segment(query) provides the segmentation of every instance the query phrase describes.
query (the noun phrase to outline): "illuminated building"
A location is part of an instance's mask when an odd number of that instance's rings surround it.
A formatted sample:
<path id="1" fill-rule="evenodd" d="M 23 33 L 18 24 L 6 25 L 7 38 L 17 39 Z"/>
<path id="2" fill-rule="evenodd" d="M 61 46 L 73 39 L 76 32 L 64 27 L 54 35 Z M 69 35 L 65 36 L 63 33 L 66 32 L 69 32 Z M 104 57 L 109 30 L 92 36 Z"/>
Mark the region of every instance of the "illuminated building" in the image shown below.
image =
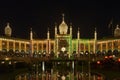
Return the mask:
<path id="1" fill-rule="evenodd" d="M 63 15 L 61 24 L 58 26 L 55 25 L 55 32 L 54 39 L 51 39 L 50 37 L 50 33 L 48 29 L 47 35 L 47 39 L 41 40 L 43 39 L 34 39 L 33 36 L 32 30 L 31 28 L 30 35 L 30 40 L 24 39 L 15 38 L 11 37 L 12 32 L 12 28 L 11 30 L 10 26 L 8 22 L 7 25 L 5 28 L 5 36 L 1 37 L 0 38 L 0 51 L 9 51 L 11 50 L 15 52 L 19 52 L 32 53 L 38 53 L 45 52 L 47 54 L 51 53 L 49 52 L 54 52 L 57 57 L 61 50 L 62 51 L 66 52 L 69 56 L 74 52 L 78 53 L 85 52 L 92 52 L 93 54 L 98 52 L 98 51 L 102 52 L 111 50 L 112 52 L 116 50 L 119 51 L 120 49 L 120 29 L 118 25 L 114 31 L 114 36 L 116 37 L 109 39 L 102 39 L 98 40 L 97 37 L 97 32 L 95 28 L 94 34 L 94 38 L 92 39 L 82 39 L 80 36 L 80 31 L 78 28 L 77 37 L 77 38 L 72 39 L 72 31 L 73 29 L 71 24 L 68 28 L 68 26 L 65 22 L 64 17 L 64 15 Z"/>

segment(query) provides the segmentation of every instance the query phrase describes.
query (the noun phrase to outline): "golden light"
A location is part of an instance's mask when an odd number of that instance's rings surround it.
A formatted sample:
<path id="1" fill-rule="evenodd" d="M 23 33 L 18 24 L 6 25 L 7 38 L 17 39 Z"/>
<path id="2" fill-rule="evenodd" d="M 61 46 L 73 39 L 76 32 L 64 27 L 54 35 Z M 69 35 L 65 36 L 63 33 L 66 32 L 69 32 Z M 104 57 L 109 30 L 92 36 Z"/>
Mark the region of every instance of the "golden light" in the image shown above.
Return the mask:
<path id="1" fill-rule="evenodd" d="M 5 60 L 10 60 L 10 58 L 6 57 Z"/>
<path id="2" fill-rule="evenodd" d="M 108 59 L 108 56 L 105 56 L 105 59 Z"/>
<path id="3" fill-rule="evenodd" d="M 64 47 L 62 47 L 61 50 L 63 52 L 67 49 Z"/>

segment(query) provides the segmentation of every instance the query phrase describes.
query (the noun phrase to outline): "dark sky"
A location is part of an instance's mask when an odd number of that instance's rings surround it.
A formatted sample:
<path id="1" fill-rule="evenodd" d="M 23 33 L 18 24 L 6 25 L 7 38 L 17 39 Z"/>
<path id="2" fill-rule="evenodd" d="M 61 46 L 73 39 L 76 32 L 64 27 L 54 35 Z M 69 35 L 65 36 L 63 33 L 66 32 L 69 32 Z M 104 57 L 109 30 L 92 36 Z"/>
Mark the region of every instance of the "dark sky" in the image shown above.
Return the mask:
<path id="1" fill-rule="evenodd" d="M 70 23 L 72 23 L 73 29 L 73 37 L 76 37 L 78 26 L 80 29 L 82 39 L 83 38 L 93 38 L 94 30 L 95 26 L 97 28 L 98 36 L 98 38 L 107 37 L 105 36 L 110 36 L 109 31 L 108 24 L 109 24 L 111 19 L 113 19 L 113 27 L 120 23 L 120 9 L 119 2 L 112 1 L 98 0 L 72 0 L 74 1 L 66 0 L 24 0 L 1 0 L 0 3 L 0 35 L 3 35 L 4 33 L 4 27 L 5 27 L 7 22 L 9 22 L 11 27 L 13 31 L 13 37 L 24 38 L 29 38 L 29 33 L 31 26 L 32 28 L 34 33 L 34 37 L 37 38 L 46 38 L 46 33 L 49 27 L 52 38 L 53 38 L 54 32 L 54 27 L 56 22 L 59 27 L 59 23 L 60 24 L 62 19 L 62 15 L 60 14 L 64 13 L 65 15 L 65 20 L 69 27 Z"/>

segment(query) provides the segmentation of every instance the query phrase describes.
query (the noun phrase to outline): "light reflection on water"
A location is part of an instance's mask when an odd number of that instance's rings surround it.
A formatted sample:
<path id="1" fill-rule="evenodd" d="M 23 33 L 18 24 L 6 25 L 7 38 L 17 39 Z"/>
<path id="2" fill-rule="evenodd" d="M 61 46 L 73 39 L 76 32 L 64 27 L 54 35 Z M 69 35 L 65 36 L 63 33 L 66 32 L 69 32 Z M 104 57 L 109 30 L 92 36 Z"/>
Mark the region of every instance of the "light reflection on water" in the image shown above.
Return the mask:
<path id="1" fill-rule="evenodd" d="M 32 74 L 28 73 L 21 74 L 15 77 L 17 78 L 14 80 L 89 80 L 88 74 L 87 73 L 81 74 L 83 73 L 77 73 L 75 76 L 74 73 L 70 73 L 66 75 L 62 74 L 64 75 L 61 75 L 56 72 L 56 73 L 51 74 L 49 73 L 35 73 L 37 74 L 33 73 Z M 103 80 L 103 77 L 99 75 L 91 75 L 90 80 Z"/>
<path id="2" fill-rule="evenodd" d="M 29 72 L 17 75 L 15 78 L 15 80 L 104 80 L 103 77 L 103 76 L 96 74 L 92 74 L 91 72 L 89 76 L 88 72 L 80 72 L 79 70 L 75 71 L 74 70 L 74 66 L 73 68 L 74 64 L 74 61 L 71 66 L 72 68 L 71 67 L 72 70 L 63 69 L 59 70 L 61 69 L 56 69 L 54 68 L 59 66 L 55 66 L 53 67 L 49 70 L 45 69 L 45 64 L 43 61 L 40 68 L 38 64 L 36 65 L 34 64 L 33 66 L 35 69 Z M 62 68 L 64 68 L 63 66 Z"/>

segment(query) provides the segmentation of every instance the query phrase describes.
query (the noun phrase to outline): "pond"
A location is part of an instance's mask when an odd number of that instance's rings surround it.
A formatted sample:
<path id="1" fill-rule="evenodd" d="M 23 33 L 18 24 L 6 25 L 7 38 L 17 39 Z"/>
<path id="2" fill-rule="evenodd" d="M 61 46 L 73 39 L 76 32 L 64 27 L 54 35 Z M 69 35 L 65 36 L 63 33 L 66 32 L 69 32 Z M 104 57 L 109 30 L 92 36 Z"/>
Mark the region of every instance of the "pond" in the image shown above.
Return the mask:
<path id="1" fill-rule="evenodd" d="M 95 73 L 90 73 L 90 67 L 88 64 L 88 72 L 87 70 L 85 71 L 81 70 L 75 66 L 77 65 L 76 62 L 72 61 L 68 61 L 70 62 L 41 62 L 37 64 L 33 64 L 32 66 L 32 70 L 29 70 L 31 71 L 25 73 L 19 74 L 15 77 L 15 80 L 104 80 L 104 77 L 102 75 Z M 82 68 L 83 70 L 83 67 Z"/>

